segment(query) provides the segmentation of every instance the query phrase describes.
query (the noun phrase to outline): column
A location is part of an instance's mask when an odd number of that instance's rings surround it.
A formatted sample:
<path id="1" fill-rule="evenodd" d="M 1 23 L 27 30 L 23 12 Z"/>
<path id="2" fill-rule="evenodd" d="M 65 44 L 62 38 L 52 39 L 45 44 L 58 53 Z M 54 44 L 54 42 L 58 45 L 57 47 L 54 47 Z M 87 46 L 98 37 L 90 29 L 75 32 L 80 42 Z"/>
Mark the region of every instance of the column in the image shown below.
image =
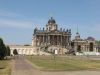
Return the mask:
<path id="1" fill-rule="evenodd" d="M 62 45 L 62 34 L 61 36 L 61 47 Z"/>
<path id="2" fill-rule="evenodd" d="M 58 36 L 60 35 L 57 35 L 57 46 L 59 43 Z"/>
<path id="3" fill-rule="evenodd" d="M 65 47 L 64 46 L 64 34 L 62 37 L 62 47 Z M 63 55 L 63 48 L 62 48 L 61 52 Z"/>
<path id="4" fill-rule="evenodd" d="M 41 36 L 39 34 L 39 45 L 41 45 Z"/>
<path id="5" fill-rule="evenodd" d="M 57 38 L 55 34 L 54 39 L 54 45 L 58 44 L 57 43 Z"/>
<path id="6" fill-rule="evenodd" d="M 69 34 L 68 39 L 69 47 L 71 44 L 71 36 Z"/>
<path id="7" fill-rule="evenodd" d="M 47 46 L 47 35 L 45 35 L 45 42 Z"/>
<path id="8" fill-rule="evenodd" d="M 62 41 L 63 39 L 62 43 L 63 41 L 63 47 L 65 44 L 65 39 L 63 35 Z"/>
<path id="9" fill-rule="evenodd" d="M 48 35 L 48 42 L 50 45 L 50 35 Z"/>
<path id="10" fill-rule="evenodd" d="M 69 42 L 68 38 L 69 38 L 67 34 L 67 46 L 69 46 Z"/>
<path id="11" fill-rule="evenodd" d="M 54 45 L 54 35 L 52 35 L 52 45 Z"/>
<path id="12" fill-rule="evenodd" d="M 44 43 L 44 34 L 43 36 L 43 45 Z"/>
<path id="13" fill-rule="evenodd" d="M 38 40 L 39 40 L 36 34 L 36 47 L 38 44 Z"/>
<path id="14" fill-rule="evenodd" d="M 66 43 L 66 35 L 65 38 L 65 48 L 67 44 Z"/>
<path id="15" fill-rule="evenodd" d="M 51 34 L 50 37 L 50 46 L 51 44 L 51 40 L 52 42 L 51 38 Z"/>
<path id="16" fill-rule="evenodd" d="M 87 46 L 85 44 L 85 50 L 87 53 Z"/>
<path id="17" fill-rule="evenodd" d="M 66 35 L 65 38 L 65 48 L 67 44 L 66 43 Z"/>
<path id="18" fill-rule="evenodd" d="M 44 35 L 44 42 L 46 45 L 46 35 Z"/>
<path id="19" fill-rule="evenodd" d="M 61 47 L 61 35 L 60 34 L 59 39 L 60 43 L 59 41 L 60 45 Z"/>
<path id="20" fill-rule="evenodd" d="M 53 45 L 53 36 L 51 34 L 51 45 Z"/>

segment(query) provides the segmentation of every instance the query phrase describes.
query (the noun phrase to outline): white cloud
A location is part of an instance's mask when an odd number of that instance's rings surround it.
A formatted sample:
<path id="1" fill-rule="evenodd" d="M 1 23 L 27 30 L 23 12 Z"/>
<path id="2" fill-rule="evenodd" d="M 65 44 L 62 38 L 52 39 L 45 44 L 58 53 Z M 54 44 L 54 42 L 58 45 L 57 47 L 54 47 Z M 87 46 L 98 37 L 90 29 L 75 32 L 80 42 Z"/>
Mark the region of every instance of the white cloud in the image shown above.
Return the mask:
<path id="1" fill-rule="evenodd" d="M 17 13 L 17 14 L 13 12 L 2 10 L 0 10 L 0 16 L 5 17 L 14 17 L 12 18 L 17 17 L 21 16 L 21 15 Z"/>
<path id="2" fill-rule="evenodd" d="M 13 12 L 2 10 L 0 10 L 0 27 L 10 27 L 23 28 L 33 28 L 33 25 L 32 21 L 24 18 L 23 15 Z"/>
<path id="3" fill-rule="evenodd" d="M 98 32 L 100 32 L 100 24 L 97 24 L 95 25 L 89 28 L 91 28 L 91 30 Z"/>
<path id="4" fill-rule="evenodd" d="M 35 27 L 40 27 L 38 28 L 43 27 L 46 25 L 47 21 L 47 19 L 43 18 L 36 18 L 38 17 L 33 18 L 33 15 L 31 18 L 27 18 L 27 16 L 22 14 L 18 14 L 17 12 L 6 11 L 4 10 L 0 10 L 0 27 L 11 27 L 24 28 L 32 28 L 33 29 Z"/>
<path id="5" fill-rule="evenodd" d="M 27 18 L 27 16 L 22 15 L 24 14 L 19 14 L 15 12 L 8 11 L 2 10 L 0 10 L 0 27 L 11 27 L 24 28 L 32 28 L 33 29 L 35 27 L 39 27 L 40 28 L 41 27 L 42 28 L 46 25 L 47 21 L 47 19 L 45 18 L 36 18 L 38 17 L 33 18 L 33 15 L 31 18 Z"/>
<path id="6" fill-rule="evenodd" d="M 96 32 L 100 32 L 100 24 L 93 24 L 89 25 L 81 26 L 81 30 L 82 29 L 86 31 L 93 32 L 91 33 Z"/>
<path id="7" fill-rule="evenodd" d="M 15 20 L 10 20 L 6 19 L 8 20 L 5 19 L 1 20 L 0 18 L 0 27 L 11 27 L 24 28 L 32 28 L 33 27 L 32 24 L 33 26 L 32 22 L 20 20 L 21 21 Z"/>

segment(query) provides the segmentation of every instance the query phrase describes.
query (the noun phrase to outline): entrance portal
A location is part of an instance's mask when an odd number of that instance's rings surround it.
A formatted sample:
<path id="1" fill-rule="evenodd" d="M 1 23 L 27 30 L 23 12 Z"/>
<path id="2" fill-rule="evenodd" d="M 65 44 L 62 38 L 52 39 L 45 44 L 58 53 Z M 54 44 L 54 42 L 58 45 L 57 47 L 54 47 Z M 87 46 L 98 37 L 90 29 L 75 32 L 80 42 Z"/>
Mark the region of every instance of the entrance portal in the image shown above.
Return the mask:
<path id="1" fill-rule="evenodd" d="M 93 51 L 93 43 L 90 43 L 89 50 L 92 51 Z"/>
<path id="2" fill-rule="evenodd" d="M 77 48 L 77 52 L 81 52 L 81 45 L 78 45 Z"/>

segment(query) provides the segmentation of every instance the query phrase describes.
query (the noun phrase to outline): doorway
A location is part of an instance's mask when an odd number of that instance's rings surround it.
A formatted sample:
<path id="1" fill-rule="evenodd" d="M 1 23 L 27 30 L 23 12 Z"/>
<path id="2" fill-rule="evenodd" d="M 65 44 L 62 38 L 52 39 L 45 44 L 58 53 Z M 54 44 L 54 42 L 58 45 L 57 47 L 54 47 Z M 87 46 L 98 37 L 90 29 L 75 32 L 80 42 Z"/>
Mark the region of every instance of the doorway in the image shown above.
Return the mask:
<path id="1" fill-rule="evenodd" d="M 89 46 L 89 50 L 92 51 L 93 51 L 93 43 L 91 42 Z"/>
<path id="2" fill-rule="evenodd" d="M 77 52 L 81 52 L 81 45 L 78 45 L 77 48 Z"/>

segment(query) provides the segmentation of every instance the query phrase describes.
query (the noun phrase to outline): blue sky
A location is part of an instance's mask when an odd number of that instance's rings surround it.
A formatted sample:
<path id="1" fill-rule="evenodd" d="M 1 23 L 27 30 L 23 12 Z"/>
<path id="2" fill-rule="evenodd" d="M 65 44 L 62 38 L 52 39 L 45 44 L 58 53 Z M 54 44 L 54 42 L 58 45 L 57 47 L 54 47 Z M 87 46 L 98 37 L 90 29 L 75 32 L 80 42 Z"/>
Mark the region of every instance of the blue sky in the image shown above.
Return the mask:
<path id="1" fill-rule="evenodd" d="M 44 28 L 48 20 L 51 16 L 53 16 L 57 23 L 60 29 L 61 27 L 67 29 L 67 28 L 72 30 L 72 39 L 73 39 L 77 30 L 77 26 L 78 24 L 78 29 L 80 33 L 80 34 L 83 39 L 89 37 L 87 36 L 91 36 L 99 40 L 100 40 L 100 5 L 100 0 L 0 0 L 0 37 L 2 37 L 3 38 L 5 43 L 8 44 L 31 44 L 32 35 L 35 27 Z"/>

